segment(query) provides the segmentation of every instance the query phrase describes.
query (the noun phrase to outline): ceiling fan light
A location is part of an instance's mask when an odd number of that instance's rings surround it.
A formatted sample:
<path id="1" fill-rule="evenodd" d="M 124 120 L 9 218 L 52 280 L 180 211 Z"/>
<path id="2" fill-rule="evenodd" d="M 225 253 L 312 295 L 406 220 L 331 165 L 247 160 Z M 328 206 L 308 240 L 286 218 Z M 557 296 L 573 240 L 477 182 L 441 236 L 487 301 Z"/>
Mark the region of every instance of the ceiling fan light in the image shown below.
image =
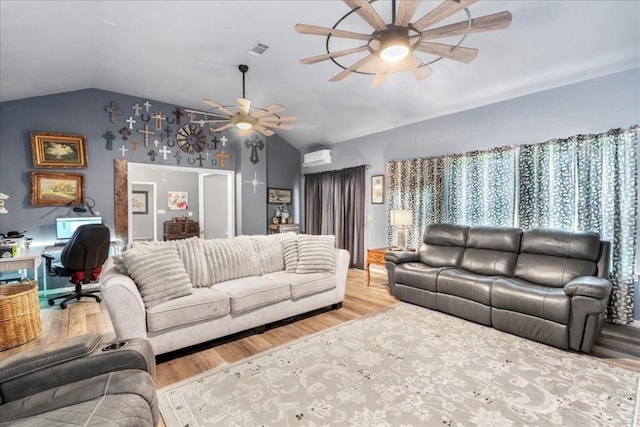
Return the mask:
<path id="1" fill-rule="evenodd" d="M 249 122 L 241 119 L 236 122 L 236 127 L 242 130 L 247 130 L 252 128 L 253 127 L 252 123 Z"/>
<path id="2" fill-rule="evenodd" d="M 397 62 L 405 58 L 409 54 L 409 49 L 407 45 L 397 44 L 399 45 L 394 45 L 386 47 L 381 51 L 380 56 L 384 61 L 391 62 Z"/>
<path id="3" fill-rule="evenodd" d="M 408 55 L 410 51 L 408 33 L 407 29 L 400 29 L 396 30 L 387 30 L 385 35 L 383 33 L 379 53 L 381 59 L 387 62 L 396 62 L 402 60 Z"/>

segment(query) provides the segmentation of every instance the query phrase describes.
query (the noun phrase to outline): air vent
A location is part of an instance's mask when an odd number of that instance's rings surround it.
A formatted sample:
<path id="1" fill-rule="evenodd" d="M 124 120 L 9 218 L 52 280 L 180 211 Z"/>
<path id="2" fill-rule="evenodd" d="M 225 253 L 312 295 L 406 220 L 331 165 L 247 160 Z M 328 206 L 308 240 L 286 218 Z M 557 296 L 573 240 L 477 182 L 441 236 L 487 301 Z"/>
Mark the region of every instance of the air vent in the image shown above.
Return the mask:
<path id="1" fill-rule="evenodd" d="M 262 55 L 269 47 L 268 45 L 258 42 L 255 42 L 257 43 L 250 49 L 248 53 L 253 55 L 258 56 Z"/>

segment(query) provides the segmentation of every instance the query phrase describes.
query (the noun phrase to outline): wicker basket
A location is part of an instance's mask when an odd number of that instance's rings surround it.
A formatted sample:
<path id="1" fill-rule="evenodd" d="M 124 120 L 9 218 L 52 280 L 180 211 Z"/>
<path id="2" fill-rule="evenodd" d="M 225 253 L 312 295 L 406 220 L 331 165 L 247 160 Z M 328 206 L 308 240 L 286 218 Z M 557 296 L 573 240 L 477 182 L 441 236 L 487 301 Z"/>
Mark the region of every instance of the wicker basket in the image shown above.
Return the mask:
<path id="1" fill-rule="evenodd" d="M 21 345 L 40 336 L 41 332 L 41 323 L 37 281 L 32 281 L 28 279 L 24 279 L 21 283 L 0 285 L 0 351 Z"/>

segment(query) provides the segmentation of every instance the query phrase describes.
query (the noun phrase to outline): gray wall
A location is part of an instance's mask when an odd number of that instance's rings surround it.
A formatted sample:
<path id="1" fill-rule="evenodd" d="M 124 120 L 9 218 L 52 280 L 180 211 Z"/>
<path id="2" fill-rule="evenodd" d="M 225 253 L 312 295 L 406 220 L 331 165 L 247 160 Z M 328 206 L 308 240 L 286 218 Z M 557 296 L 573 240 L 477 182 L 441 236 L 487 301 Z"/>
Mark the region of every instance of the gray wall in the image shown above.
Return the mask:
<path id="1" fill-rule="evenodd" d="M 366 164 L 371 165 L 367 175 L 365 247 L 386 247 L 386 205 L 370 204 L 370 176 L 385 173 L 386 161 L 415 158 L 463 152 L 501 146 L 543 142 L 555 138 L 560 138 L 582 133 L 601 133 L 613 128 L 624 127 L 640 123 L 640 68 L 623 72 L 478 108 L 425 121 L 333 145 L 333 164 L 311 168 L 302 168 L 305 174 Z"/>
<path id="2" fill-rule="evenodd" d="M 270 137 L 267 146 L 267 155 L 270 160 L 267 170 L 267 187 L 290 189 L 292 190 L 292 204 L 287 206 L 289 213 L 293 217 L 296 224 L 300 224 L 301 218 L 301 212 L 304 205 L 302 198 L 300 168 L 294 168 L 293 165 L 300 165 L 301 161 L 301 153 L 286 141 L 278 136 Z M 275 204 L 269 204 L 267 208 L 266 217 L 267 222 L 269 225 L 275 214 Z M 277 163 L 273 160 L 278 159 Z"/>

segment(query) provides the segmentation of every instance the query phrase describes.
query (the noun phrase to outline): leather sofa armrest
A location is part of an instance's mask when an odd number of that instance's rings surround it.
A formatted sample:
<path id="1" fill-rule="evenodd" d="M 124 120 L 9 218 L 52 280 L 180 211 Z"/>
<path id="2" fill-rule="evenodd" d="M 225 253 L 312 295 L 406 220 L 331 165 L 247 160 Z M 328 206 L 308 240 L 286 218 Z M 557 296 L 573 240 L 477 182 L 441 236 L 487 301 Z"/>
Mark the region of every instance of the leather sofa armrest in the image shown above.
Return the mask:
<path id="1" fill-rule="evenodd" d="M 410 262 L 416 262 L 420 260 L 420 256 L 417 252 L 403 251 L 394 251 L 388 252 L 385 256 L 385 261 L 391 262 L 395 264 Z"/>
<path id="2" fill-rule="evenodd" d="M 611 284 L 608 280 L 594 276 L 581 276 L 583 277 L 578 277 L 572 280 L 564 286 L 564 290 L 565 294 L 572 297 L 575 296 L 584 296 L 599 299 L 604 299 L 608 298 L 611 290 Z"/>
<path id="3" fill-rule="evenodd" d="M 93 377 L 105 373 L 129 369 L 146 370 L 153 378 L 155 374 L 155 358 L 150 344 L 146 340 L 137 338 L 103 343 L 101 335 L 97 333 L 90 333 L 68 339 L 62 342 L 35 348 L 4 359 L 0 361 L 0 396 L 3 403 L 19 399 L 52 388 Z"/>

